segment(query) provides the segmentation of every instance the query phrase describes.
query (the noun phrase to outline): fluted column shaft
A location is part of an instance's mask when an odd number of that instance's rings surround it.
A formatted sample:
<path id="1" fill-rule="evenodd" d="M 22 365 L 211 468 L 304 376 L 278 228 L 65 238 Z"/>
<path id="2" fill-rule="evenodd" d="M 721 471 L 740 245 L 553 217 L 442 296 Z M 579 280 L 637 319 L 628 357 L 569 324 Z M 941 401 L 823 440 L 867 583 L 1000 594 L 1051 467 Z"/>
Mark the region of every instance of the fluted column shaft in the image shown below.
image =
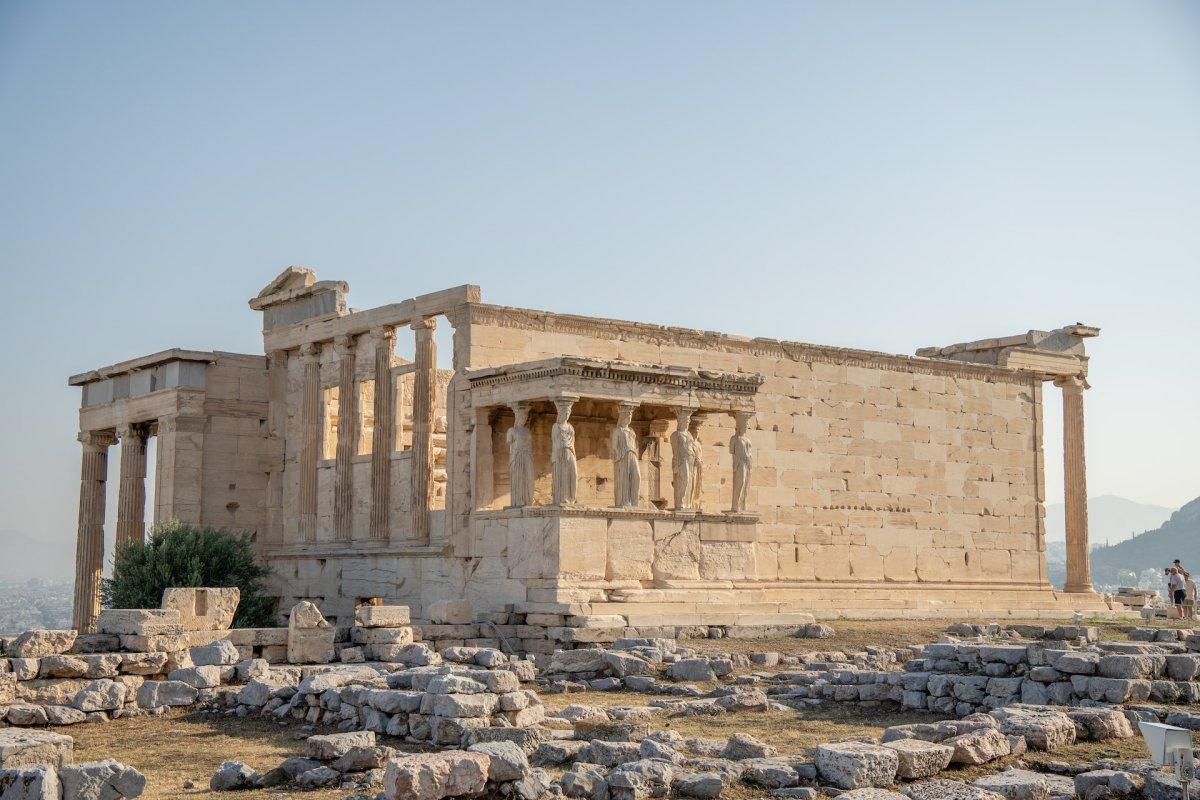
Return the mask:
<path id="1" fill-rule="evenodd" d="M 108 435 L 95 432 L 84 432 L 78 438 L 82 446 L 81 480 L 77 537 L 73 616 L 73 628 L 82 631 L 93 631 L 99 613 L 104 543 L 104 529 L 107 469 L 107 453 L 111 440 Z"/>
<path id="2" fill-rule="evenodd" d="M 316 540 L 317 479 L 321 394 L 319 360 L 320 346 L 309 342 L 300 348 L 303 377 L 300 415 L 301 419 L 302 437 L 299 465 L 298 510 L 298 520 L 301 541 L 311 542 Z"/>
<path id="3" fill-rule="evenodd" d="M 1085 388 L 1084 381 L 1076 376 L 1055 381 L 1062 390 L 1063 400 L 1064 497 L 1066 532 L 1066 564 L 1067 572 L 1064 592 L 1093 592 L 1090 568 L 1090 552 L 1088 527 L 1083 393 Z"/>
<path id="4" fill-rule="evenodd" d="M 390 534 L 390 512 L 391 456 L 395 441 L 395 410 L 392 375 L 392 356 L 395 349 L 396 333 L 394 328 L 383 328 L 373 331 L 374 347 L 374 424 L 372 446 L 371 477 L 372 481 L 370 534 L 372 539 L 387 540 Z"/>
<path id="5" fill-rule="evenodd" d="M 414 378 L 411 477 L 411 529 L 413 539 L 422 545 L 430 542 L 430 510 L 432 498 L 434 457 L 432 441 L 434 424 L 436 349 L 433 333 L 436 327 L 436 319 L 430 318 L 413 322 L 411 326 L 415 333 Z"/>
<path id="6" fill-rule="evenodd" d="M 145 537 L 146 469 L 146 435 L 144 429 L 133 425 L 123 425 L 116 428 L 120 446 L 120 471 L 115 545 L 119 547 L 127 542 L 143 542 Z"/>
<path id="7" fill-rule="evenodd" d="M 359 413 L 358 390 L 356 376 L 356 341 L 354 336 L 343 336 L 338 338 L 335 344 L 339 357 L 339 378 L 337 444 L 336 449 L 334 507 L 334 540 L 346 542 L 352 539 L 353 508 L 353 458 L 358 452 Z"/>

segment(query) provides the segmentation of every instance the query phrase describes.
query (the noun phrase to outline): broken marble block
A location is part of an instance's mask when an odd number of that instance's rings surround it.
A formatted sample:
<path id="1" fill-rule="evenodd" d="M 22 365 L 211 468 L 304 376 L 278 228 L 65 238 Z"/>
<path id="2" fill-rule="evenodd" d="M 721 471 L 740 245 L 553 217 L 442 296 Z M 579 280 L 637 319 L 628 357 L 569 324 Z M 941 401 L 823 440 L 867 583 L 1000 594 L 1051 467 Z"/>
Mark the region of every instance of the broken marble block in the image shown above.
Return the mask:
<path id="1" fill-rule="evenodd" d="M 0 768 L 22 767 L 37 764 L 48 764 L 58 767 L 73 760 L 74 739 L 70 736 L 46 731 L 34 731 L 12 728 L 0 729 Z"/>
<path id="2" fill-rule="evenodd" d="M 37 658 L 65 653 L 71 648 L 75 641 L 77 634 L 74 630 L 35 630 L 25 632 L 16 637 L 6 650 L 9 658 Z"/>
<path id="3" fill-rule="evenodd" d="M 161 605 L 162 609 L 174 609 L 179 611 L 182 628 L 186 631 L 212 631 L 227 630 L 232 623 L 240 598 L 240 590 L 235 587 L 205 588 L 191 588 L 171 587 L 164 590 Z"/>
<path id="4" fill-rule="evenodd" d="M 173 608 L 165 609 L 106 609 L 101 611 L 97 623 L 97 630 L 102 633 L 113 634 L 121 636 L 176 636 L 184 633 L 179 611 Z"/>
<path id="5" fill-rule="evenodd" d="M 357 607 L 355 614 L 357 625 L 362 628 L 387 628 L 406 627 L 411 624 L 410 610 L 408 606 L 396 605 L 363 605 Z"/>
<path id="6" fill-rule="evenodd" d="M 328 663 L 334 660 L 336 631 L 325 619 L 316 605 L 308 601 L 301 601 L 292 608 L 289 618 L 287 648 L 287 659 L 289 663 L 301 664 Z"/>

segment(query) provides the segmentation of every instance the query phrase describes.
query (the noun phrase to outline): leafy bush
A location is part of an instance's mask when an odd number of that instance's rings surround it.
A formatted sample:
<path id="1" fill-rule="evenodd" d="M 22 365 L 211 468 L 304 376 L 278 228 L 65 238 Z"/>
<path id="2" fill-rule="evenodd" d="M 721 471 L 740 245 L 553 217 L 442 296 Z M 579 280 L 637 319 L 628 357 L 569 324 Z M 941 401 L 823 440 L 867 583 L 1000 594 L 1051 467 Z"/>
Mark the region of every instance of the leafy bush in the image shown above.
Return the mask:
<path id="1" fill-rule="evenodd" d="M 255 560 L 250 535 L 219 527 L 201 526 L 173 521 L 154 525 L 146 542 L 127 542 L 118 546 L 113 558 L 112 578 L 103 581 L 103 602 L 106 607 L 123 608 L 159 608 L 165 587 L 239 587 L 240 599 L 233 623 L 233 627 L 269 627 L 275 624 L 274 616 L 277 599 L 263 594 L 263 583 L 270 573 L 269 569 Z"/>

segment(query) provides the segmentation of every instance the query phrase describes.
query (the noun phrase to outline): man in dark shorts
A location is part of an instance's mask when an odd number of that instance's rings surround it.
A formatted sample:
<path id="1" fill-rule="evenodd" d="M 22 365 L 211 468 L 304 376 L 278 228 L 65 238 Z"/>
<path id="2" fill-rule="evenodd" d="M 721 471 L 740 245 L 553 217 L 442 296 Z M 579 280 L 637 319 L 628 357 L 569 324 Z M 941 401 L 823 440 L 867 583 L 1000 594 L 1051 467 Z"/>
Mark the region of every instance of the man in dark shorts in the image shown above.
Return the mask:
<path id="1" fill-rule="evenodd" d="M 1178 616 L 1181 618 L 1184 616 L 1184 604 L 1186 600 L 1186 582 L 1181 571 L 1173 566 L 1166 569 L 1166 576 L 1169 590 L 1169 594 Z"/>

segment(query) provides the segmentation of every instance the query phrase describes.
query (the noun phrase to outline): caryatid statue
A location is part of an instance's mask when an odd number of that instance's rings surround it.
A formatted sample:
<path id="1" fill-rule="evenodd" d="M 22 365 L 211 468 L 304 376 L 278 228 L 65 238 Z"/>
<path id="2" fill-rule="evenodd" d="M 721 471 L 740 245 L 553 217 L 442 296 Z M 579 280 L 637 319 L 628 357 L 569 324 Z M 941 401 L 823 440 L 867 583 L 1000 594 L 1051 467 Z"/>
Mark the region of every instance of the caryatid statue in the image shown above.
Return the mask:
<path id="1" fill-rule="evenodd" d="M 611 434 L 610 441 L 613 461 L 615 490 L 614 495 L 614 505 L 618 507 L 636 507 L 639 501 L 640 487 L 640 468 L 638 458 L 637 436 L 630 426 L 636 403 L 619 403 L 618 408 L 618 421 Z"/>
<path id="2" fill-rule="evenodd" d="M 688 427 L 690 437 L 689 448 L 689 455 L 692 470 L 691 485 L 691 507 L 700 509 L 703 489 L 703 452 L 699 437 L 699 429 L 704 420 L 701 414 L 696 413 L 691 416 Z"/>
<path id="3" fill-rule="evenodd" d="M 677 408 L 676 413 L 676 429 L 671 435 L 674 506 L 675 510 L 684 510 L 692 507 L 692 500 L 694 492 L 694 476 L 691 449 L 692 437 L 688 430 L 693 408 Z"/>
<path id="4" fill-rule="evenodd" d="M 743 512 L 747 510 L 747 496 L 753 462 L 753 446 L 746 434 L 752 412 L 735 412 L 735 432 L 728 443 L 733 463 L 733 490 L 731 512 Z"/>
<path id="5" fill-rule="evenodd" d="M 529 408 L 526 403 L 515 403 L 513 409 L 516 418 L 514 425 L 508 430 L 506 438 L 509 456 L 510 496 L 510 507 L 520 507 L 533 504 L 534 470 L 531 432 L 528 426 Z"/>
<path id="6" fill-rule="evenodd" d="M 552 478 L 552 503 L 557 506 L 570 505 L 576 503 L 577 469 L 575 446 L 575 430 L 568 420 L 574 403 L 574 399 L 559 398 L 554 400 L 557 413 L 557 419 L 551 430 L 552 449 L 551 456 Z"/>

